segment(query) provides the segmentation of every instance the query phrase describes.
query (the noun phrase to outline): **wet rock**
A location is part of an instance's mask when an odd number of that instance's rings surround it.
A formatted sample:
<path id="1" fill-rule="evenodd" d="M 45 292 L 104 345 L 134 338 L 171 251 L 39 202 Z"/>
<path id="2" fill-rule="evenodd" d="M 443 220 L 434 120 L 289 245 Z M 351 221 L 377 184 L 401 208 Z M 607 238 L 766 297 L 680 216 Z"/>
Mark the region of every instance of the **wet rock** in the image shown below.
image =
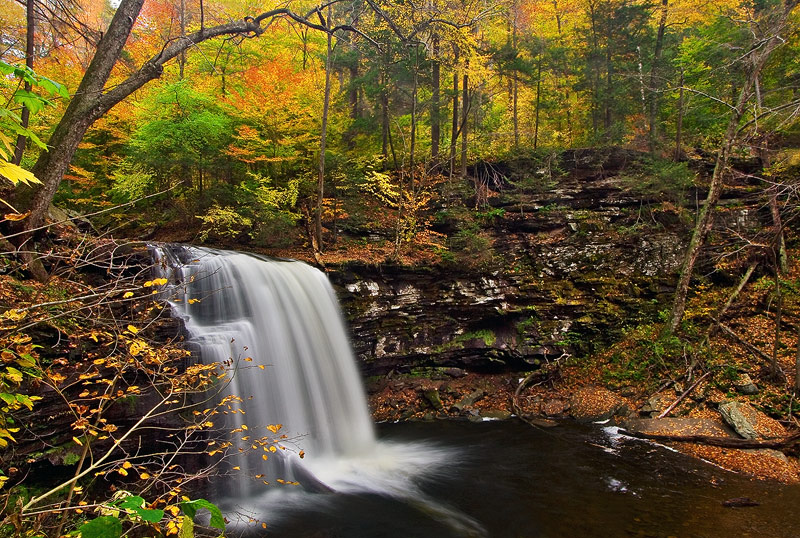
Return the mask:
<path id="1" fill-rule="evenodd" d="M 570 398 L 570 414 L 577 420 L 581 422 L 586 422 L 603 421 L 609 419 L 621 408 L 625 405 L 625 401 L 618 395 L 602 387 L 584 387 L 574 392 Z"/>
<path id="2" fill-rule="evenodd" d="M 735 498 L 728 499 L 722 502 L 723 507 L 747 507 L 758 506 L 761 504 L 748 497 L 739 497 Z"/>
<path id="3" fill-rule="evenodd" d="M 439 411 L 443 410 L 444 407 L 440 397 L 439 390 L 436 388 L 423 391 L 423 395 L 425 399 L 435 410 Z"/>
<path id="4" fill-rule="evenodd" d="M 727 401 L 719 404 L 719 411 L 722 417 L 741 437 L 752 440 L 759 439 L 770 439 L 784 437 L 786 433 L 785 429 L 778 422 L 752 407 L 751 405 L 745 402 L 731 401 Z"/>
<path id="5" fill-rule="evenodd" d="M 476 390 L 462 398 L 452 406 L 452 409 L 461 412 L 466 408 L 472 405 L 485 396 L 486 391 L 482 389 L 476 389 Z"/>
<path id="6" fill-rule="evenodd" d="M 467 375 L 466 371 L 460 368 L 447 368 L 443 370 L 443 373 L 451 377 L 455 378 L 459 378 L 463 377 Z"/>
<path id="7" fill-rule="evenodd" d="M 759 390 L 748 374 L 742 374 L 734 383 L 734 387 L 738 393 L 747 395 L 751 395 L 758 394 Z"/>
<path id="8" fill-rule="evenodd" d="M 511 412 L 506 410 L 496 409 L 489 409 L 485 410 L 480 410 L 480 417 L 484 419 L 501 420 L 508 420 L 512 416 Z"/>

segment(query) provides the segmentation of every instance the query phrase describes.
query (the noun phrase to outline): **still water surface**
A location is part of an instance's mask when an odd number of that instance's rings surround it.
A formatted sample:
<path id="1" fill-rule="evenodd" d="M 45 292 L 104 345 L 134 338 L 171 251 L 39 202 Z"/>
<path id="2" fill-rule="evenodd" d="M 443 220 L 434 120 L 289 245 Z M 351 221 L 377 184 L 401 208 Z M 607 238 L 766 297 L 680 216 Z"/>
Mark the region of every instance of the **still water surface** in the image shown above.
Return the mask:
<path id="1" fill-rule="evenodd" d="M 599 425 L 565 425 L 545 431 L 534 429 L 517 421 L 480 423 L 452 422 L 385 424 L 378 427 L 381 439 L 414 450 L 428 450 L 446 453 L 408 495 L 391 495 L 353 491 L 349 493 L 289 493 L 263 499 L 271 505 L 264 514 L 268 526 L 267 537 L 440 538 L 475 536 L 504 537 L 755 537 L 800 537 L 800 487 L 751 480 L 646 442 L 621 439 Z M 736 497 L 747 497 L 759 503 L 759 507 L 725 508 L 721 502 Z"/>

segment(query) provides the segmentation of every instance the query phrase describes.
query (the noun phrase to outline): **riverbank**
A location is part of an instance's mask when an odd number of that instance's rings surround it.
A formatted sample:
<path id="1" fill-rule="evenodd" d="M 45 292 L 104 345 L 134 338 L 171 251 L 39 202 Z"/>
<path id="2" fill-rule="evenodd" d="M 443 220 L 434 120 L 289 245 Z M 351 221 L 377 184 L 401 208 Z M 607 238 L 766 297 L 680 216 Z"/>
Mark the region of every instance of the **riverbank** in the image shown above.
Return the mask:
<path id="1" fill-rule="evenodd" d="M 790 431 L 780 422 L 751 406 L 746 399 L 723 393 L 710 382 L 703 380 L 695 388 L 694 397 L 681 398 L 684 391 L 679 383 L 650 395 L 643 387 L 629 386 L 627 390 L 615 392 L 599 384 L 600 379 L 586 365 L 552 364 L 526 378 L 517 373 L 491 374 L 469 373 L 459 369 L 432 369 L 412 375 L 397 375 L 370 379 L 367 385 L 373 418 L 378 422 L 425 421 L 464 419 L 478 422 L 485 420 L 519 420 L 519 415 L 533 427 L 556 428 L 567 422 L 601 422 L 638 433 L 674 436 L 696 435 L 733 440 L 749 438 L 736 431 L 745 431 L 748 426 L 735 424 L 736 420 L 719 410 L 735 406 L 734 416 L 746 414 L 745 424 L 751 424 L 755 432 L 749 439 L 760 441 L 786 439 Z M 759 479 L 779 481 L 785 483 L 800 483 L 800 464 L 796 456 L 796 447 L 789 446 L 785 451 L 770 449 L 742 449 L 697 443 L 658 441 L 683 453 L 706 461 L 722 468 Z M 670 408 L 666 415 L 678 418 L 657 418 Z"/>

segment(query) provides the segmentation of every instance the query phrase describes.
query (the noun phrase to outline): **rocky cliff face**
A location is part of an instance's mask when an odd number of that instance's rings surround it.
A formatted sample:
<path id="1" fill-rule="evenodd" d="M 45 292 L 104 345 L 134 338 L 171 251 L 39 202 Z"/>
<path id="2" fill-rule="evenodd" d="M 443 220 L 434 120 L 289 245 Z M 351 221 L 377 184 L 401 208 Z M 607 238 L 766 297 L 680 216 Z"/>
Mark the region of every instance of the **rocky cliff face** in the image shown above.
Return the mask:
<path id="1" fill-rule="evenodd" d="M 477 233 L 484 238 L 483 249 L 462 250 L 435 267 L 418 268 L 392 265 L 347 264 L 328 269 L 351 327 L 355 350 L 369 376 L 430 366 L 460 367 L 479 370 L 530 369 L 564 354 L 583 354 L 596 345 L 612 341 L 624 327 L 655 317 L 669 302 L 690 230 L 692 213 L 675 203 L 634 194 L 622 170 L 642 155 L 618 149 L 605 155 L 575 151 L 561 157 L 562 176 L 555 180 L 544 170 L 536 171 L 545 187 L 525 189 L 512 181 L 524 163 L 499 171 L 476 170 L 494 190 L 481 211 L 490 216 Z M 744 207 L 724 212 L 719 227 L 746 229 L 758 225 L 758 215 Z M 451 236 L 459 225 L 447 219 L 446 208 L 436 225 Z M 697 193 L 689 192 L 684 201 L 693 208 Z"/>

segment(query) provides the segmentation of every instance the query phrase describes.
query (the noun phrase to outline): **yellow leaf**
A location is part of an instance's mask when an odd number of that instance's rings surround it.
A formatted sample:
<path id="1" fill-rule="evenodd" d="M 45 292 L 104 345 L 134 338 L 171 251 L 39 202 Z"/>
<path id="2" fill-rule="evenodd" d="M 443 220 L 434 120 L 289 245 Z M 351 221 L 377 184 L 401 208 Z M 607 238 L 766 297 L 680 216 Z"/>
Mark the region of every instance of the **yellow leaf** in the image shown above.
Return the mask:
<path id="1" fill-rule="evenodd" d="M 275 446 L 273 445 L 269 447 L 270 452 L 275 453 L 277 450 Z"/>
<path id="2" fill-rule="evenodd" d="M 77 444 L 80 446 L 83 446 L 83 444 L 78 438 L 73 436 L 72 440 Z"/>
<path id="3" fill-rule="evenodd" d="M 150 478 L 150 476 L 149 474 L 145 472 L 141 472 L 139 476 L 140 476 L 140 479 L 145 480 L 149 478 Z"/>
<path id="4" fill-rule="evenodd" d="M 128 298 L 133 297 L 134 293 L 129 291 L 123 295 L 123 298 Z"/>
<path id="5" fill-rule="evenodd" d="M 19 321 L 25 318 L 27 314 L 26 311 L 10 309 L 3 313 L 0 317 L 7 319 L 11 321 Z"/>
<path id="6" fill-rule="evenodd" d="M 139 331 L 136 327 L 132 325 L 128 325 L 127 328 L 127 330 L 134 334 L 137 334 Z"/>
<path id="7" fill-rule="evenodd" d="M 125 476 L 129 475 L 128 474 L 127 470 L 123 468 L 119 468 L 117 471 L 120 475 Z"/>
<path id="8" fill-rule="evenodd" d="M 9 180 L 12 184 L 17 185 L 18 183 L 22 183 L 28 185 L 32 183 L 39 184 L 41 183 L 32 173 L 10 162 L 0 159 L 0 176 L 2 176 Z"/>
<path id="9" fill-rule="evenodd" d="M 125 469 L 129 469 L 133 466 L 132 465 L 129 461 L 125 461 L 122 467 Z"/>
<path id="10" fill-rule="evenodd" d="M 282 428 L 282 425 L 281 424 L 278 424 L 274 425 L 268 425 L 266 428 L 270 431 L 275 434 Z"/>

